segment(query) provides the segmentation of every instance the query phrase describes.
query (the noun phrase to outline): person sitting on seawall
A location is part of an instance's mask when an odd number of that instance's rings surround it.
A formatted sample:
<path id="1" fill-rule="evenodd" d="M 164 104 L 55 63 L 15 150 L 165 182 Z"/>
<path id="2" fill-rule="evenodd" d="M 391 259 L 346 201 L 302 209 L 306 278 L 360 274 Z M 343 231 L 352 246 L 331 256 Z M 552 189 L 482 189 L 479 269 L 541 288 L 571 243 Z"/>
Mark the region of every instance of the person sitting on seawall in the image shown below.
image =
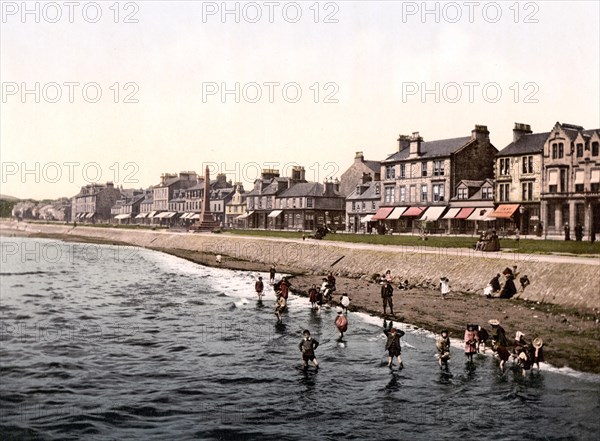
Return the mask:
<path id="1" fill-rule="evenodd" d="M 511 272 L 506 274 L 506 280 L 502 289 L 500 293 L 500 298 L 509 299 L 513 297 L 516 293 L 517 291 L 516 287 L 514 283 L 514 276 L 512 272 L 511 270 Z"/>

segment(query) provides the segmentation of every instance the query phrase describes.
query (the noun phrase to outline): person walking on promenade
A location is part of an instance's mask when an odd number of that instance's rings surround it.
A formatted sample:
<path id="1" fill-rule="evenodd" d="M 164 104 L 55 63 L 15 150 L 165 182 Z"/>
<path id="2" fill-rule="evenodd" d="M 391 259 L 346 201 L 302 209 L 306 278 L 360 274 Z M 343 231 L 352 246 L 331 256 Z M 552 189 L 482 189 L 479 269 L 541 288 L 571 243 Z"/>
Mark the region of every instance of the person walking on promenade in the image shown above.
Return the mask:
<path id="1" fill-rule="evenodd" d="M 275 279 L 276 271 L 275 266 L 272 265 L 270 268 L 269 272 L 270 274 L 270 284 L 273 285 L 275 281 Z"/>
<path id="2" fill-rule="evenodd" d="M 385 348 L 388 352 L 388 361 L 387 365 L 391 370 L 393 367 L 393 358 L 396 357 L 398 361 L 399 365 L 399 369 L 403 369 L 404 367 L 401 357 L 401 350 L 400 339 L 405 333 L 401 330 L 397 330 L 394 326 L 388 330 L 384 328 L 384 332 L 387 337 Z"/>
<path id="3" fill-rule="evenodd" d="M 583 228 L 581 224 L 579 222 L 575 227 L 575 240 L 578 241 L 582 241 L 583 237 Z"/>
<path id="4" fill-rule="evenodd" d="M 565 223 L 564 228 L 564 240 L 566 241 L 570 241 L 570 228 L 568 223 Z"/>
<path id="5" fill-rule="evenodd" d="M 468 324 L 465 331 L 464 335 L 465 351 L 465 355 L 469 363 L 473 363 L 473 355 L 477 353 L 477 346 L 479 339 L 478 333 L 474 324 Z"/>
<path id="6" fill-rule="evenodd" d="M 391 315 L 395 315 L 393 309 L 393 302 L 392 298 L 393 294 L 393 286 L 389 283 L 383 282 L 381 289 L 381 295 L 383 303 L 383 307 L 384 315 L 387 314 L 387 308 L 389 305 Z"/>
<path id="7" fill-rule="evenodd" d="M 261 301 L 262 301 L 263 293 L 264 289 L 264 285 L 262 280 L 262 276 L 259 276 L 257 281 L 255 283 L 255 290 L 258 296 L 258 300 Z"/>
<path id="8" fill-rule="evenodd" d="M 314 283 L 311 288 L 310 288 L 308 292 L 309 296 L 309 300 L 311 304 L 311 309 L 315 309 L 318 308 L 317 303 L 317 291 L 316 286 Z"/>
<path id="9" fill-rule="evenodd" d="M 506 336 L 505 331 L 500 324 L 499 320 L 494 319 L 487 321 L 492 327 L 492 331 L 491 335 L 493 344 L 492 348 L 500 360 L 500 367 L 503 371 L 506 362 L 509 358 L 510 354 L 508 350 L 508 340 Z"/>
<path id="10" fill-rule="evenodd" d="M 445 329 L 441 331 L 440 336 L 436 340 L 436 347 L 438 351 L 438 362 L 441 369 L 445 369 L 447 372 L 449 368 L 448 365 L 450 357 L 450 341 L 448 331 Z"/>
<path id="11" fill-rule="evenodd" d="M 304 369 L 308 369 L 308 363 L 310 360 L 318 371 L 319 365 L 315 355 L 315 351 L 319 345 L 318 341 L 312 338 L 309 330 L 303 330 L 303 338 L 299 344 L 299 349 L 302 353 L 303 361 L 303 365 Z"/>
<path id="12" fill-rule="evenodd" d="M 440 280 L 439 288 L 443 299 L 446 299 L 447 294 L 450 292 L 449 279 L 446 277 L 441 277 Z"/>
<path id="13" fill-rule="evenodd" d="M 338 341 L 341 341 L 343 338 L 344 332 L 346 332 L 348 328 L 348 322 L 347 318 L 343 314 L 342 308 L 337 307 L 337 316 L 334 322 L 335 325 L 338 330 L 339 334 L 339 338 Z"/>

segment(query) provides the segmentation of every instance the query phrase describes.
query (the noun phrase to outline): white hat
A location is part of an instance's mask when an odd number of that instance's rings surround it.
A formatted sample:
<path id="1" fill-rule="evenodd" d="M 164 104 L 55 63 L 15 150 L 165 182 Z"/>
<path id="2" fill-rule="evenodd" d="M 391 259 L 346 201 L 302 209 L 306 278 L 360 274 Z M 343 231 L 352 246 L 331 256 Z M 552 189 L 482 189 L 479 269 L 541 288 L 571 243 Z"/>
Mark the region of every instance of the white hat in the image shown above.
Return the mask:
<path id="1" fill-rule="evenodd" d="M 521 338 L 525 336 L 525 334 L 520 331 L 517 331 L 515 335 L 515 340 L 519 341 Z"/>
<path id="2" fill-rule="evenodd" d="M 342 309 L 341 307 L 337 307 L 336 310 L 337 313 L 340 314 L 344 311 Z"/>

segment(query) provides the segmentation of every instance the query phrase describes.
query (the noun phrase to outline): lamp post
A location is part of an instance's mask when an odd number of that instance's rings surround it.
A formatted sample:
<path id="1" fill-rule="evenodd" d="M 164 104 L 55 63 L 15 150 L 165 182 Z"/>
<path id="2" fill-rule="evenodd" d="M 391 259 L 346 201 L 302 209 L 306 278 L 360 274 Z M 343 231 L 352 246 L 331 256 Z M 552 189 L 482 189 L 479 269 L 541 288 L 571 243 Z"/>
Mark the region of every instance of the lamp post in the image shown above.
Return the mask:
<path id="1" fill-rule="evenodd" d="M 525 228 L 524 227 L 524 215 L 526 210 L 524 206 L 522 204 L 519 208 L 520 218 L 520 226 L 519 224 L 520 235 L 524 235 Z"/>

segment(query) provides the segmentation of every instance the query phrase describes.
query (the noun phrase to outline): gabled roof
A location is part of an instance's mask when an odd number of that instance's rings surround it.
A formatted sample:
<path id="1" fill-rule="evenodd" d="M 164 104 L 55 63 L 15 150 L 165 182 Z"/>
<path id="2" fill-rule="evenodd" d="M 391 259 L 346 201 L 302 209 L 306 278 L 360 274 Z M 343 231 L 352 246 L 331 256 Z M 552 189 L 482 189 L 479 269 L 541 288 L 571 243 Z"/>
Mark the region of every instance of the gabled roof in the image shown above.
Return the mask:
<path id="1" fill-rule="evenodd" d="M 512 142 L 506 147 L 497 153 L 496 156 L 508 156 L 535 153 L 543 153 L 544 144 L 549 136 L 550 132 L 543 132 L 545 133 L 528 134 L 522 135 L 516 142 Z"/>
<path id="2" fill-rule="evenodd" d="M 376 185 L 380 185 L 381 190 L 381 181 L 370 181 L 364 184 L 360 185 L 369 187 L 361 194 L 357 193 L 356 189 L 345 199 L 350 200 L 374 199 L 378 199 L 381 197 L 381 193 L 377 194 L 375 189 Z"/>
<path id="3" fill-rule="evenodd" d="M 422 142 L 420 148 L 421 155 L 412 159 L 416 160 L 437 157 L 446 157 L 459 150 L 471 142 L 474 141 L 470 135 L 465 137 L 455 138 L 432 141 L 426 142 Z M 389 162 L 409 159 L 410 148 L 407 147 L 391 155 L 382 162 Z"/>
<path id="4" fill-rule="evenodd" d="M 362 162 L 370 169 L 374 172 L 376 173 L 380 173 L 381 169 L 381 161 L 365 160 Z"/>
<path id="5" fill-rule="evenodd" d="M 323 196 L 324 188 L 323 184 L 315 182 L 305 182 L 303 183 L 298 183 L 294 184 L 289 188 L 283 191 L 279 196 L 283 198 L 290 197 L 308 197 Z M 339 193 L 334 194 L 339 196 Z"/>
<path id="6" fill-rule="evenodd" d="M 482 180 L 462 180 L 457 184 L 460 185 L 462 184 L 468 187 L 481 187 L 482 184 L 483 186 L 484 181 Z"/>

